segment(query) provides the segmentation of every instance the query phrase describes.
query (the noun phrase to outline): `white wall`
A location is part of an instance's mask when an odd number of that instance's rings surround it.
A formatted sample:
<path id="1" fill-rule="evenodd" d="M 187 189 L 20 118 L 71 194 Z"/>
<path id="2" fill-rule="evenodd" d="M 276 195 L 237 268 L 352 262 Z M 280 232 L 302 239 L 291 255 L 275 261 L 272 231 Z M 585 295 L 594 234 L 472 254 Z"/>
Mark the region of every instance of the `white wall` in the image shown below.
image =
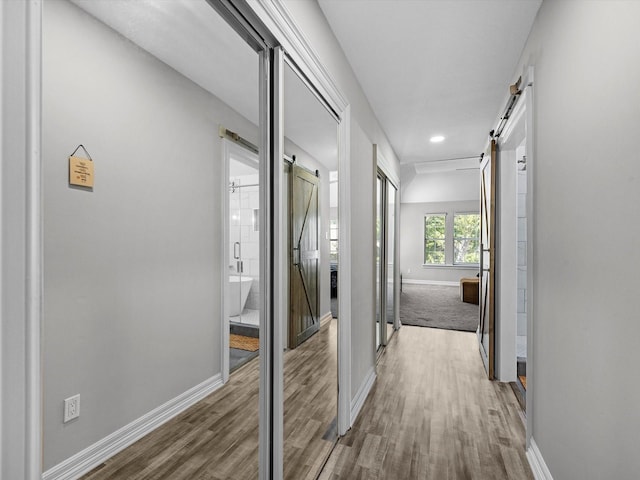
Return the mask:
<path id="1" fill-rule="evenodd" d="M 420 174 L 413 176 L 409 182 L 403 183 L 401 190 L 401 203 L 421 203 L 467 201 L 477 201 L 476 210 L 479 203 L 479 170 L 472 170 L 454 171 L 424 174 Z"/>
<path id="2" fill-rule="evenodd" d="M 449 282 L 457 283 L 462 277 L 475 277 L 479 270 L 479 266 L 455 266 L 451 264 L 453 260 L 453 217 L 455 213 L 469 213 L 478 212 L 479 200 L 471 201 L 416 203 L 401 203 L 400 208 L 400 216 L 401 220 L 399 240 L 400 256 L 400 266 L 403 282 Z M 424 216 L 429 213 L 447 213 L 446 224 L 446 234 L 447 238 L 445 250 L 447 265 L 439 266 L 424 266 Z"/>
<path id="3" fill-rule="evenodd" d="M 220 264 L 222 212 L 219 206 L 219 178 L 223 173 L 220 140 L 217 134 L 219 122 L 255 142 L 258 130 L 219 100 L 67 2 L 49 1 L 44 2 L 43 81 L 44 299 L 44 464 L 45 470 L 215 374 L 220 373 Z M 95 163 L 95 186 L 92 192 L 67 187 L 67 157 L 79 143 L 85 144 Z M 62 399 L 81 393 L 81 418 L 62 425 Z"/>
<path id="4" fill-rule="evenodd" d="M 366 188 L 375 185 L 377 173 L 373 158 L 373 144 L 357 122 L 352 121 L 351 132 L 351 156 L 353 181 L 360 186 L 351 189 L 352 225 L 351 237 L 352 245 L 352 263 L 353 269 L 352 288 L 351 323 L 352 332 L 351 351 L 352 380 L 351 387 L 353 396 L 361 389 L 364 381 L 375 364 L 375 274 L 374 231 L 375 217 L 374 188 Z"/>
<path id="5" fill-rule="evenodd" d="M 533 437 L 554 479 L 634 479 L 640 471 L 640 458 L 637 454 L 637 440 L 640 429 L 640 387 L 636 379 L 640 356 L 638 345 L 638 304 L 640 252 L 640 223 L 637 216 L 640 203 L 640 177 L 638 167 L 638 133 L 640 129 L 640 32 L 640 1 L 544 1 L 520 62 L 535 66 L 534 103 L 534 155 L 527 165 L 533 193 L 533 263 L 528 264 L 534 275 L 533 284 L 526 285 L 533 296 L 533 353 L 533 406 Z M 521 74 L 521 66 L 514 74 L 513 81 Z"/>

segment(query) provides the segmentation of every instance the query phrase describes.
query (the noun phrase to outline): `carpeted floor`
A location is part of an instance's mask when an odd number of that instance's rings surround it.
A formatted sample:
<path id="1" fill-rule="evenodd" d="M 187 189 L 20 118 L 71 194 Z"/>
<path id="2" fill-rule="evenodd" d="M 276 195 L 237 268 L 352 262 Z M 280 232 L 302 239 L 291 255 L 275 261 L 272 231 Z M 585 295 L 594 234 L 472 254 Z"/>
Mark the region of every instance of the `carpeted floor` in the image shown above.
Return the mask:
<path id="1" fill-rule="evenodd" d="M 402 291 L 400 295 L 400 319 L 402 324 L 454 330 L 476 332 L 478 324 L 479 310 L 478 305 L 465 303 L 460 300 L 459 287 L 454 286 L 403 284 Z"/>

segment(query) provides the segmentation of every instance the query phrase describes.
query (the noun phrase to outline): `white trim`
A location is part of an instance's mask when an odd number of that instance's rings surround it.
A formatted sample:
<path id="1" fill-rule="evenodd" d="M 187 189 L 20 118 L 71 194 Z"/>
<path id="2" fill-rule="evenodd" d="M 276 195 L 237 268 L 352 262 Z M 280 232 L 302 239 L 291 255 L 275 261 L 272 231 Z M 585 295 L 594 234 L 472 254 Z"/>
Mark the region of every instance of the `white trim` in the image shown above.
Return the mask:
<path id="1" fill-rule="evenodd" d="M 229 317 L 229 271 L 228 266 L 230 251 L 230 234 L 229 223 L 230 213 L 229 196 L 230 160 L 233 158 L 248 165 L 252 165 L 259 169 L 259 155 L 240 145 L 225 138 L 221 138 L 221 144 L 223 167 L 223 173 L 220 181 L 221 193 L 220 204 L 222 212 L 222 238 L 224 239 L 221 243 L 221 299 L 220 308 L 222 321 L 221 344 L 221 354 L 222 376 L 223 384 L 228 381 L 230 372 L 229 357 L 230 322 Z"/>
<path id="2" fill-rule="evenodd" d="M 526 441 L 528 446 L 532 440 L 534 412 L 534 395 L 536 383 L 534 365 L 534 334 L 535 330 L 534 307 L 535 268 L 534 257 L 535 243 L 534 239 L 535 223 L 534 190 L 536 160 L 535 155 L 533 87 L 532 83 L 534 74 L 533 67 L 528 67 L 527 72 L 527 91 L 526 118 L 527 192 L 526 197 L 527 231 L 527 284 L 526 299 L 527 321 L 527 368 L 526 411 Z"/>
<path id="3" fill-rule="evenodd" d="M 249 5 L 268 29 L 278 40 L 288 55 L 308 78 L 313 86 L 329 103 L 339 116 L 344 112 L 348 104 L 347 100 L 337 87 L 315 52 L 311 47 L 309 42 L 282 0 L 271 0 L 270 2 L 256 1 L 250 1 Z"/>
<path id="4" fill-rule="evenodd" d="M 333 312 L 329 311 L 321 317 L 319 322 L 320 326 L 320 328 L 324 327 L 325 325 L 333 319 L 332 313 Z"/>
<path id="5" fill-rule="evenodd" d="M 479 264 L 422 264 L 422 268 L 429 269 L 445 269 L 472 270 L 479 271 Z"/>
<path id="6" fill-rule="evenodd" d="M 459 282 L 449 281 L 428 280 L 414 279 L 403 279 L 402 282 L 404 284 L 411 284 L 430 285 L 453 286 L 459 286 L 460 284 Z"/>
<path id="7" fill-rule="evenodd" d="M 187 409 L 218 389 L 223 385 L 221 374 L 217 374 L 183 393 L 144 415 L 43 473 L 42 480 L 71 480 L 79 477 L 104 462 L 111 457 Z"/>
<path id="8" fill-rule="evenodd" d="M 374 366 L 372 367 L 367 374 L 363 383 L 356 393 L 350 407 L 350 424 L 353 425 L 357 418 L 377 378 Z"/>
<path id="9" fill-rule="evenodd" d="M 228 303 L 229 287 L 228 283 L 229 279 L 229 272 L 226 266 L 228 264 L 230 251 L 229 244 L 229 232 L 230 234 L 229 219 L 230 212 L 229 205 L 229 162 L 231 151 L 230 143 L 227 139 L 223 138 L 221 144 L 223 164 L 223 174 L 220 181 L 221 191 L 220 203 L 222 212 L 222 230 L 221 255 L 221 287 L 220 292 L 221 296 L 220 309 L 222 330 L 221 339 L 221 352 L 222 382 L 227 383 L 230 371 L 229 356 L 230 329 L 229 320 L 229 307 Z"/>
<path id="10" fill-rule="evenodd" d="M 340 243 L 339 247 L 338 294 L 338 357 L 338 435 L 345 435 L 352 425 L 350 409 L 352 396 L 351 383 L 352 374 L 351 343 L 351 301 L 352 271 L 351 250 L 352 246 L 351 235 L 351 164 L 350 160 L 351 138 L 351 107 L 347 105 L 338 127 L 338 154 L 339 180 L 338 184 L 339 196 L 339 227 Z"/>
<path id="11" fill-rule="evenodd" d="M 31 0 L 27 2 L 2 2 L 0 17 L 2 24 L 0 28 L 0 82 L 2 107 L 0 124 L 1 154 L 0 176 L 2 195 L 0 249 L 0 337 L 1 341 L 0 354 L 0 425 L 2 433 L 0 456 L 0 476 L 28 480 L 41 479 L 42 444 L 41 375 L 41 301 L 42 297 L 41 182 L 41 0 Z"/>
<path id="12" fill-rule="evenodd" d="M 534 476 L 535 480 L 554 480 L 534 439 L 530 437 L 530 445 L 526 452 L 526 455 Z"/>

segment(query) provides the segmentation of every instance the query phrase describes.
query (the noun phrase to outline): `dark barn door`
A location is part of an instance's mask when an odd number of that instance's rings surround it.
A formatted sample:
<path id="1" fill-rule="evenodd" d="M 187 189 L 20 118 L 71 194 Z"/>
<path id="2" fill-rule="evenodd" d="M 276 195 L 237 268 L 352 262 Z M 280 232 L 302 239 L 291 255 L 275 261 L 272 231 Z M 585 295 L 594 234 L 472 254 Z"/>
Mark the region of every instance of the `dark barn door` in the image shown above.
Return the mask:
<path id="1" fill-rule="evenodd" d="M 319 247 L 318 224 L 318 188 L 319 180 L 317 176 L 298 166 L 292 164 L 290 176 L 290 202 L 290 277 L 289 348 L 295 348 L 319 330 Z"/>

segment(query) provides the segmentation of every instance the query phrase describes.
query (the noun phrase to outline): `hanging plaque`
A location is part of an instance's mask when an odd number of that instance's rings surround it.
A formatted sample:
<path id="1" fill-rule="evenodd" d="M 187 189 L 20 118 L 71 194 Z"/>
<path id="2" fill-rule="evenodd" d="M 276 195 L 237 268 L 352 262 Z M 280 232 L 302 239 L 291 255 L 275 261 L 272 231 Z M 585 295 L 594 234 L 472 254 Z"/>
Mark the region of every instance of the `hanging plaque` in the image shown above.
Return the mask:
<path id="1" fill-rule="evenodd" d="M 93 161 L 89 159 L 73 156 L 69 156 L 69 184 L 72 185 L 92 188 L 94 185 L 94 168 Z"/>

